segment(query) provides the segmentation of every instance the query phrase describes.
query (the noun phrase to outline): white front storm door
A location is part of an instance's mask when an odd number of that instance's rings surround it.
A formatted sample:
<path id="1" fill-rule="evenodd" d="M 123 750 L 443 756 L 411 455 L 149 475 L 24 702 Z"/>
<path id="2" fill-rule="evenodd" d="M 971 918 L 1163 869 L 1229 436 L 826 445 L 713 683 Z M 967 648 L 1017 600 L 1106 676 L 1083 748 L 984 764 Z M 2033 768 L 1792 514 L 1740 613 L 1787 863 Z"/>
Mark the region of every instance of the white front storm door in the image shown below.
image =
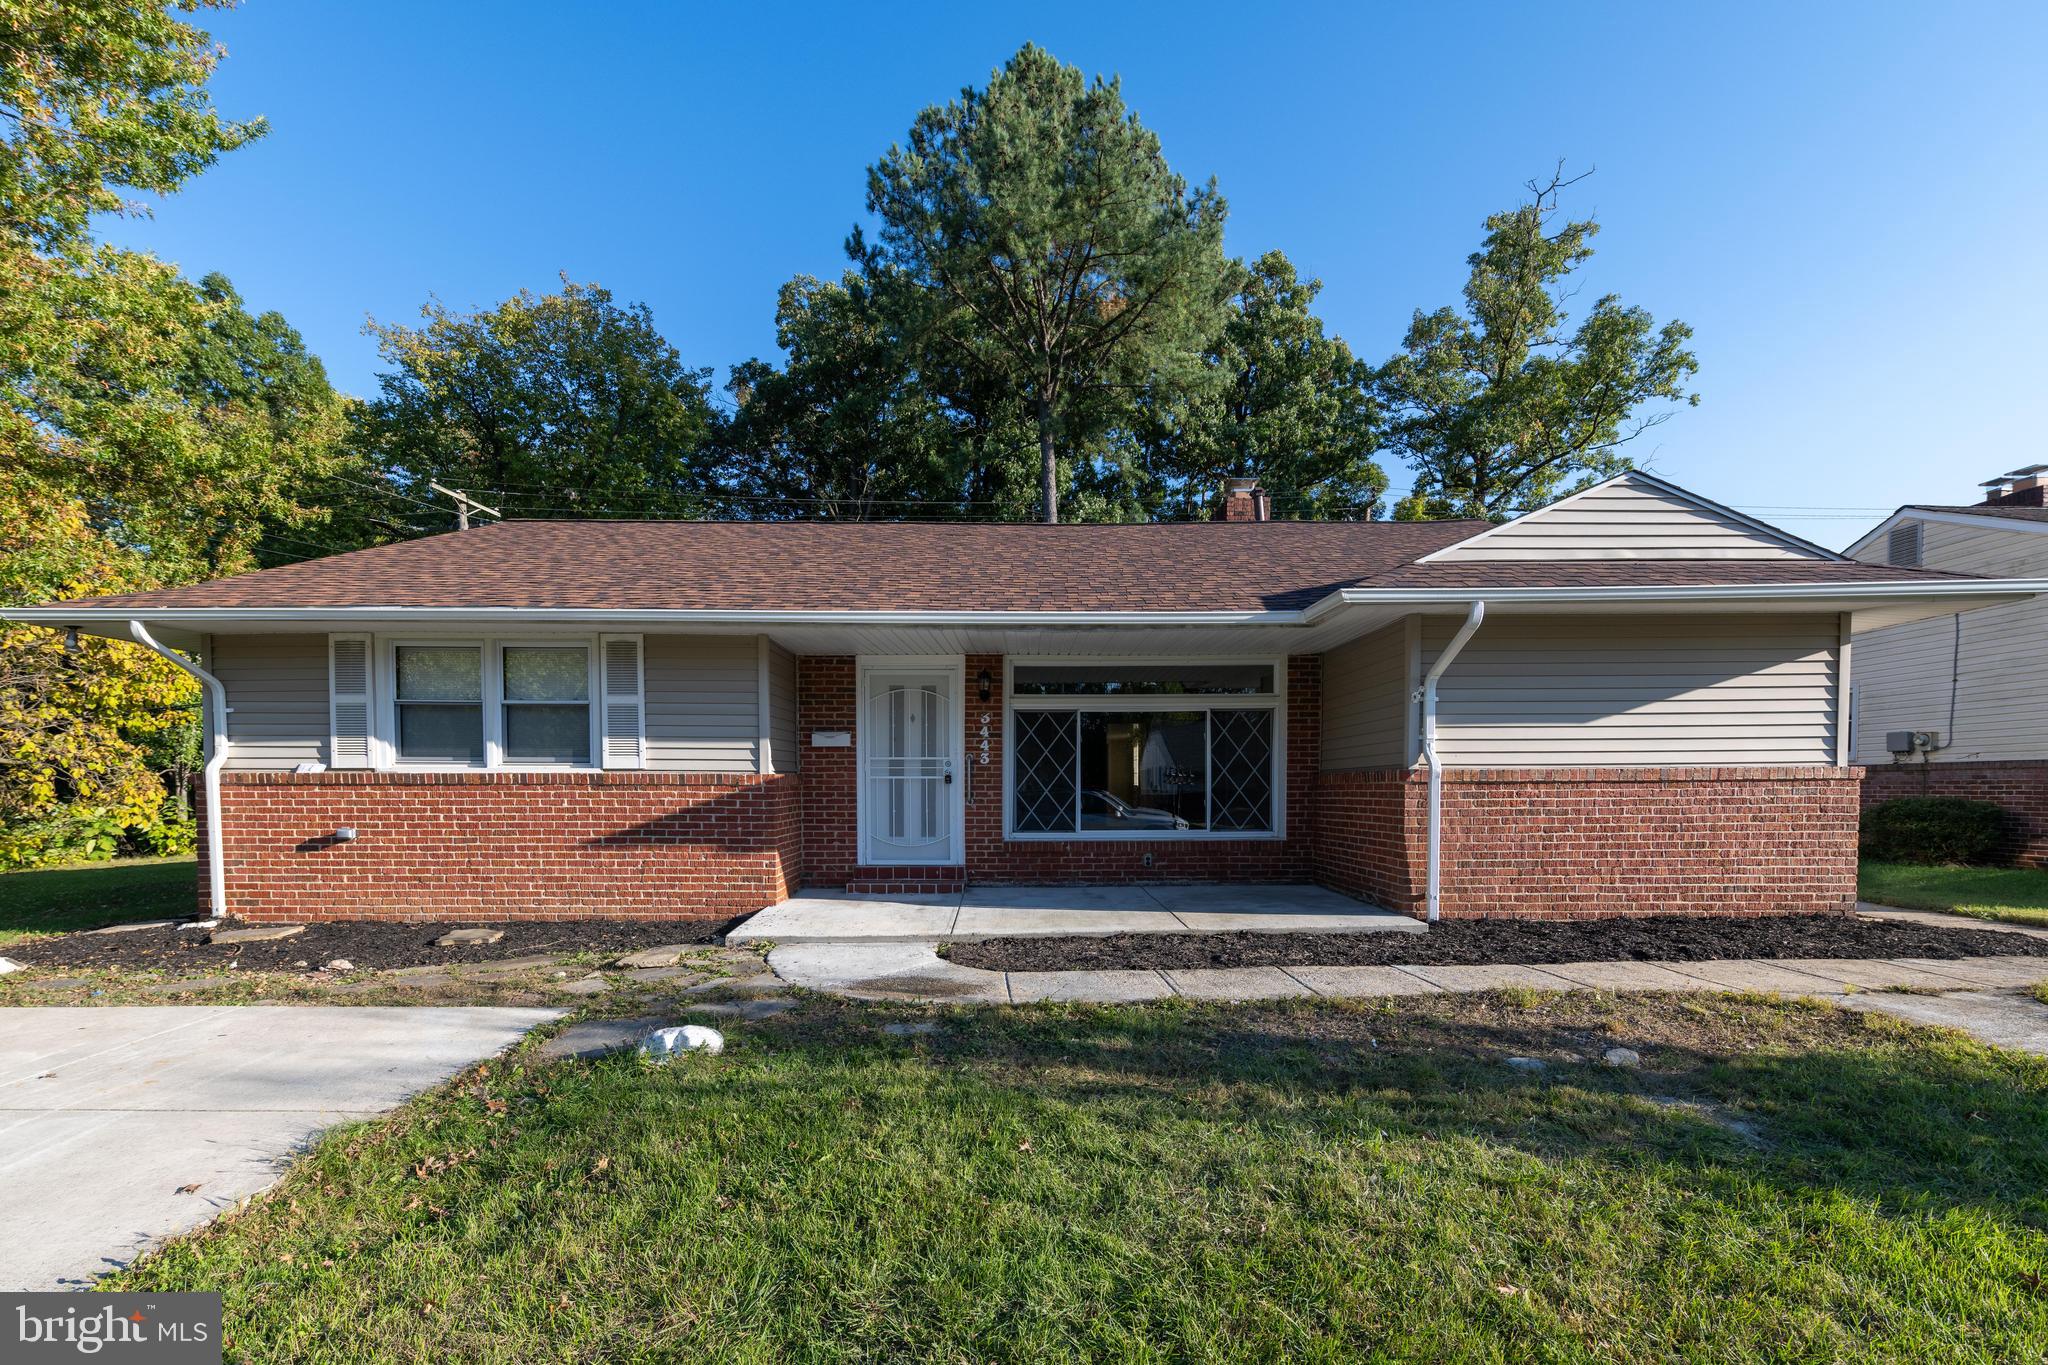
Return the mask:
<path id="1" fill-rule="evenodd" d="M 957 752 L 961 729 L 957 711 L 958 670 L 869 669 L 863 675 L 860 739 L 862 774 L 859 802 L 862 833 L 861 861 L 867 865 L 926 865 L 959 863 L 961 851 L 961 808 Z"/>

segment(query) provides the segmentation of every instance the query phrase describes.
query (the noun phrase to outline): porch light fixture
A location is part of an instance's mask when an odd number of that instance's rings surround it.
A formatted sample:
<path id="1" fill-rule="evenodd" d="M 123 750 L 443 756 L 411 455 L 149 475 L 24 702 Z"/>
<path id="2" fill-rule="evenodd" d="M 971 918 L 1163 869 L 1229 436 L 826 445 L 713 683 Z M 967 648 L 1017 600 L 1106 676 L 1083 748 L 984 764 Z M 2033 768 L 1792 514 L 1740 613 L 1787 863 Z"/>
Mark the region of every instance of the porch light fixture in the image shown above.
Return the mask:
<path id="1" fill-rule="evenodd" d="M 983 703 L 989 703 L 992 699 L 992 675 L 990 669 L 982 668 L 977 675 L 978 700 Z"/>

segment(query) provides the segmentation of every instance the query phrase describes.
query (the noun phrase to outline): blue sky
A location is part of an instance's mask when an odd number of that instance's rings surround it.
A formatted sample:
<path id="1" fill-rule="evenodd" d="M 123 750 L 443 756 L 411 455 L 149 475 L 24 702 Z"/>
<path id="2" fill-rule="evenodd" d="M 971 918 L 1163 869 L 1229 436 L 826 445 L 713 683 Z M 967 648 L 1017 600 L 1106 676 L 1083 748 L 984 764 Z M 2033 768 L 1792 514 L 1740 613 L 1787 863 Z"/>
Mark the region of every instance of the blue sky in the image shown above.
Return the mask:
<path id="1" fill-rule="evenodd" d="M 429 295 L 467 309 L 571 275 L 643 302 L 693 365 L 772 354 L 774 291 L 793 273 L 836 274 L 847 229 L 860 217 L 864 168 L 905 131 L 917 110 L 976 83 L 1027 39 L 1088 71 L 1122 75 L 1126 97 L 1191 181 L 1215 175 L 1230 204 L 1228 247 L 1247 258 L 1276 246 L 1325 283 L 1324 319 L 1368 359 L 1392 352 L 1414 308 L 1454 302 L 1483 217 L 1560 158 L 1597 174 L 1570 191 L 1565 207 L 1604 226 L 1584 286 L 1694 325 L 1703 399 L 1637 443 L 1636 454 L 1665 476 L 1830 544 L 1843 544 L 1897 502 L 1970 500 L 1979 479 L 2048 457 L 2048 251 L 2048 102 L 2039 98 L 2048 6 L 1170 5 L 941 6 L 409 3 L 259 0 L 209 23 L 230 52 L 213 85 L 225 112 L 270 117 L 272 132 L 109 238 L 234 280 L 252 306 L 283 311 L 349 392 L 370 392 L 379 363 L 363 319 L 409 320 Z"/>

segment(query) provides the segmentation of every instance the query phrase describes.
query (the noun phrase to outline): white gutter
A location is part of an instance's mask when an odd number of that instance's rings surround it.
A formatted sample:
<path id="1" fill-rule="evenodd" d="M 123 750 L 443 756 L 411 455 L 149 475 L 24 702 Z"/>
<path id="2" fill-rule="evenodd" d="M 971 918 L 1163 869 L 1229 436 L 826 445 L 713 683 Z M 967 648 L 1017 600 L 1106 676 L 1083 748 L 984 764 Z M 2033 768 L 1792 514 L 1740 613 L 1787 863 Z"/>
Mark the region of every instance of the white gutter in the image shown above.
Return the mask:
<path id="1" fill-rule="evenodd" d="M 1422 705 L 1422 745 L 1428 768 L 1426 921 L 1433 924 L 1438 921 L 1440 912 L 1441 850 L 1441 768 L 1436 747 L 1437 729 L 1437 686 L 1440 679 L 1484 620 L 1486 605 L 1484 601 L 1472 600 L 1465 621 L 1433 663 L 1416 695 Z"/>
<path id="2" fill-rule="evenodd" d="M 2048 579 L 1979 579 L 1957 578 L 1931 581 L 1717 585 L 1622 585 L 1557 588 L 1514 588 L 1476 585 L 1440 588 L 1342 588 L 1315 602 L 1305 612 L 1310 622 L 1343 605 L 1416 605 L 1455 606 L 1471 602 L 1476 591 L 1496 605 L 1535 604 L 1597 605 L 1608 603 L 1645 603 L 1668 604 L 1855 599 L 1899 600 L 2048 595 Z"/>
<path id="3" fill-rule="evenodd" d="M 1677 607 L 1764 602 L 1838 602 L 2021 598 L 2048 594 L 2048 579 L 1952 579 L 1899 582 L 1551 587 L 1341 588 L 1300 609 L 1260 611 L 855 611 L 817 610 L 354 606 L 344 607 L 95 607 L 87 602 L 1 610 L 4 619 L 60 627 L 91 627 L 145 620 L 176 628 L 207 631 L 229 626 L 349 626 L 434 622 L 515 623 L 526 626 L 610 624 L 617 628 L 891 626 L 954 628 L 1300 627 L 1318 624 L 1350 606 L 1458 609 L 1469 604 L 1479 592 L 1498 609 L 1525 606 L 1663 605 Z"/>
<path id="4" fill-rule="evenodd" d="M 394 621 L 517 622 L 527 624 L 617 623 L 621 625 L 778 627 L 864 625 L 957 627 L 1087 626 L 1113 628 L 1140 626 L 1293 626 L 1305 623 L 1306 613 L 1300 610 L 1199 611 L 870 611 L 717 609 L 355 606 L 343 607 L 93 607 L 89 599 L 77 603 L 0 610 L 6 620 L 58 626 L 93 623 L 123 623 L 139 619 L 209 631 L 226 624 L 328 624 Z"/>
<path id="5" fill-rule="evenodd" d="M 220 775 L 228 754 L 226 693 L 222 684 L 214 675 L 182 655 L 159 644 L 139 620 L 129 620 L 128 627 L 134 639 L 194 677 L 202 686 L 210 716 L 207 738 L 208 754 L 203 773 L 206 813 L 210 907 L 214 919 L 226 916 L 226 907 Z"/>

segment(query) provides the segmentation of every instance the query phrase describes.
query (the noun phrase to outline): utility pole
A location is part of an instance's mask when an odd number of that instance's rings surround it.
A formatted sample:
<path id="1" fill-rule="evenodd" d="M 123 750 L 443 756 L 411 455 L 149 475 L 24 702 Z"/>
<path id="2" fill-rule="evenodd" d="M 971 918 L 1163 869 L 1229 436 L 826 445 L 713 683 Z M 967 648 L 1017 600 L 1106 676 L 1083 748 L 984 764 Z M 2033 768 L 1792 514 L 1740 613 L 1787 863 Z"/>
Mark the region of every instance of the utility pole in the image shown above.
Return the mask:
<path id="1" fill-rule="evenodd" d="M 459 529 L 464 530 L 470 529 L 470 514 L 472 509 L 502 520 L 502 513 L 470 498 L 461 490 L 448 488 L 430 480 L 429 487 L 435 491 L 451 498 L 457 503 Z"/>

